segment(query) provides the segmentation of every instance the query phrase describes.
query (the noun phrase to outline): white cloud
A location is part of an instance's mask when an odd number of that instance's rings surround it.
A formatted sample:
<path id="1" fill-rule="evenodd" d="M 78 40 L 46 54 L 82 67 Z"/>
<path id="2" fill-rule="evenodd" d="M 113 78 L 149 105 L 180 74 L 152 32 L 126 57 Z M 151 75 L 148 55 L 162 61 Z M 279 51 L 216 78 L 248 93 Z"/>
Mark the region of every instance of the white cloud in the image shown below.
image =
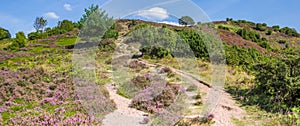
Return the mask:
<path id="1" fill-rule="evenodd" d="M 167 21 L 163 21 L 158 23 L 162 23 L 176 26 L 183 26 L 185 25 L 181 25 L 177 22 L 171 22 Z"/>
<path id="2" fill-rule="evenodd" d="M 169 18 L 169 15 L 166 9 L 158 7 L 153 7 L 155 8 L 149 8 L 151 9 L 139 11 L 137 15 L 147 18 L 152 19 L 159 20 L 163 20 Z"/>
<path id="3" fill-rule="evenodd" d="M 45 13 L 44 16 L 48 18 L 57 19 L 60 17 L 54 12 L 47 12 L 49 13 Z"/>
<path id="4" fill-rule="evenodd" d="M 69 4 L 64 4 L 64 8 L 69 11 L 73 10 L 72 9 L 72 6 Z"/>

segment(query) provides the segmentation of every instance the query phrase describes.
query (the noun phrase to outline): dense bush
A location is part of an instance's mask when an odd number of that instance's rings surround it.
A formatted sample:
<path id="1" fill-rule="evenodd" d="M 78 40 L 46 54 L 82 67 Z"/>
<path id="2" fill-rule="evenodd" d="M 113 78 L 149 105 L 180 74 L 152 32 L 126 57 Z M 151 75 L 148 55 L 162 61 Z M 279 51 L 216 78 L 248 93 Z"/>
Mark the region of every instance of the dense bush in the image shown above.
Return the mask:
<path id="1" fill-rule="evenodd" d="M 300 94 L 299 95 L 300 89 L 300 64 L 300 59 L 299 57 L 297 58 L 291 58 L 284 61 L 273 60 L 269 60 L 263 63 L 258 64 L 253 67 L 256 71 L 256 75 L 255 75 L 259 90 L 270 98 L 270 101 L 276 103 L 271 106 L 275 108 L 268 108 L 266 109 L 271 109 L 280 108 L 286 110 L 294 106 L 296 106 L 300 104 L 300 98 L 299 100 Z M 274 111 L 279 111 L 278 109 Z"/>
<path id="2" fill-rule="evenodd" d="M 144 55 L 148 55 L 152 57 L 150 58 L 163 58 L 167 56 L 170 56 L 171 55 L 170 51 L 160 46 L 149 46 L 145 47 L 140 50 L 143 54 Z"/>
<path id="3" fill-rule="evenodd" d="M 0 27 L 0 40 L 7 39 L 7 38 L 11 38 L 11 35 L 8 30 L 5 29 Z"/>
<path id="4" fill-rule="evenodd" d="M 194 53 L 196 57 L 208 60 L 209 58 L 209 56 L 207 48 L 203 39 L 200 35 L 200 33 L 199 33 L 194 30 L 184 30 L 177 33 L 179 34 L 181 38 L 185 40 L 185 42 L 187 42 Z"/>
<path id="5" fill-rule="evenodd" d="M 6 48 L 6 49 L 11 50 L 15 50 L 20 48 L 25 47 L 27 39 L 26 38 L 24 32 L 18 32 L 17 34 L 16 32 L 16 37 L 13 41 L 11 45 Z"/>
<path id="6" fill-rule="evenodd" d="M 294 29 L 288 28 L 289 27 L 285 27 L 283 28 L 282 28 L 279 30 L 280 32 L 285 34 L 289 36 L 293 36 L 297 37 L 300 36 L 298 32 Z"/>
<path id="7" fill-rule="evenodd" d="M 263 60 L 264 60 L 264 56 L 257 51 L 256 49 L 252 48 L 249 49 L 245 48 L 240 48 L 234 45 L 235 46 L 225 46 L 226 56 L 226 61 L 228 65 L 235 66 L 239 66 L 246 69 L 247 70 L 252 70 L 252 65 L 253 65 Z"/>
<path id="8" fill-rule="evenodd" d="M 64 21 L 59 21 L 57 26 L 56 26 L 51 29 L 52 28 L 48 28 L 45 30 L 47 35 L 49 36 L 63 34 L 71 31 L 74 30 L 75 27 L 79 27 L 77 26 L 78 24 L 71 22 L 73 21 L 66 20 L 62 20 Z"/>

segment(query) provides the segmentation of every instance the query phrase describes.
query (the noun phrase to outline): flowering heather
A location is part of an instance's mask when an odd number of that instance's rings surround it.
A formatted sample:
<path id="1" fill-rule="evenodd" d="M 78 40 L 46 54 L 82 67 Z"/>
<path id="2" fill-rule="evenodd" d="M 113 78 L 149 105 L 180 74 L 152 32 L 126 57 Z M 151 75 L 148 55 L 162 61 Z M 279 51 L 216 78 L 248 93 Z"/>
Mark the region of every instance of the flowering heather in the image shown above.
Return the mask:
<path id="1" fill-rule="evenodd" d="M 42 68 L 37 69 L 21 68 L 15 71 L 10 70 L 4 66 L 0 71 L 0 113 L 1 117 L 0 122 L 4 125 L 72 125 L 98 125 L 100 124 L 88 115 L 86 113 L 82 106 L 81 101 L 75 96 L 74 91 L 72 79 L 66 76 L 66 73 L 50 73 Z"/>
<path id="2" fill-rule="evenodd" d="M 156 113 L 160 111 L 160 110 L 169 106 L 175 101 L 177 96 L 179 95 L 180 91 L 178 86 L 167 84 L 162 90 L 160 89 L 155 88 L 155 86 L 151 86 L 139 92 L 133 99 L 131 105 L 131 107 L 141 110 L 143 110 L 152 113 Z M 150 84 L 155 85 L 154 81 Z M 161 90 L 161 92 L 157 92 L 157 90 Z"/>

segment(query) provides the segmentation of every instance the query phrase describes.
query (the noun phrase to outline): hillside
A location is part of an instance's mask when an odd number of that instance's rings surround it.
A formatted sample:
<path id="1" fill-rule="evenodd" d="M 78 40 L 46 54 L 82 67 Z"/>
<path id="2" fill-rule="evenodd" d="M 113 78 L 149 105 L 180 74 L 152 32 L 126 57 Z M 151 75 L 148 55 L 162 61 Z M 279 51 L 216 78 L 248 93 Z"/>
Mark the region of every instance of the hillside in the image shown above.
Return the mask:
<path id="1" fill-rule="evenodd" d="M 16 38 L 7 37 L 0 42 L 0 125 L 102 125 L 106 126 L 117 125 L 167 125 L 186 126 L 209 125 L 296 125 L 300 124 L 299 120 L 300 86 L 300 35 L 292 29 L 273 26 L 241 20 L 235 21 L 231 19 L 192 26 L 176 26 L 139 20 L 123 19 L 111 22 L 110 18 L 106 17 L 100 23 L 108 23 L 110 27 L 99 25 L 93 27 L 65 21 L 66 25 L 60 24 L 43 32 L 32 32 L 26 37 L 21 33 L 17 33 Z M 219 86 L 213 82 L 224 80 L 225 85 Z M 222 51 L 207 51 L 217 47 L 222 47 Z M 96 29 L 108 29 L 103 33 Z M 95 37 L 93 32 L 98 33 Z"/>

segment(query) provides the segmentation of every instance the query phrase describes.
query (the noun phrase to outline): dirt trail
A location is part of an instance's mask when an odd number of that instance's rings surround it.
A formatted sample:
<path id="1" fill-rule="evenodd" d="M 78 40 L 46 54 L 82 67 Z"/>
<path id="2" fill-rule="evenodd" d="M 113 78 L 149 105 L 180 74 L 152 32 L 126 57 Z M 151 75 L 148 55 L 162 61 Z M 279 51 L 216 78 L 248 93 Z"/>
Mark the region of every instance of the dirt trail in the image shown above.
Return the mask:
<path id="1" fill-rule="evenodd" d="M 131 100 L 123 97 L 117 94 L 116 92 L 116 88 L 113 86 L 109 84 L 107 84 L 106 87 L 109 93 L 110 97 L 116 104 L 117 110 L 105 116 L 105 118 L 102 122 L 103 126 L 144 126 L 147 124 L 143 124 L 144 116 L 146 113 L 143 112 L 129 107 L 129 105 L 131 102 Z"/>

